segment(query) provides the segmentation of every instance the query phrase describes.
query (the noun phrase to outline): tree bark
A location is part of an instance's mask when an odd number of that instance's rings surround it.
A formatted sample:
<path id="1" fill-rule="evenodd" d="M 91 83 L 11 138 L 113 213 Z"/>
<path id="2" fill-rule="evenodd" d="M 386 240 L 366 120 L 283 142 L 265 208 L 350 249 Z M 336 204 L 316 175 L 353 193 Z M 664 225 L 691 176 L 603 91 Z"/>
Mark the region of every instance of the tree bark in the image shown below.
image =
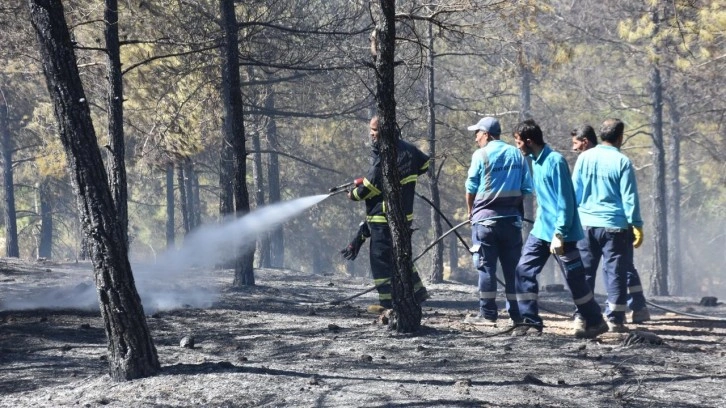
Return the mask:
<path id="1" fill-rule="evenodd" d="M 188 205 L 189 201 L 187 197 L 188 193 L 187 188 L 184 159 L 181 159 L 177 165 L 177 184 L 179 189 L 180 199 L 180 210 L 182 217 L 182 222 L 185 235 L 189 234 L 191 230 L 190 217 L 190 210 Z"/>
<path id="2" fill-rule="evenodd" d="M 532 71 L 522 62 L 520 56 L 520 105 L 519 120 L 523 121 L 531 118 L 531 93 Z M 524 218 L 534 221 L 535 207 L 535 198 L 534 194 L 529 194 L 524 196 L 523 204 Z M 525 243 L 533 227 L 533 223 L 528 222 L 524 222 L 522 230 L 523 238 Z M 526 160 L 531 174 L 532 166 L 531 160 L 528 156 Z"/>
<path id="3" fill-rule="evenodd" d="M 433 24 L 429 22 L 427 31 L 429 51 L 427 57 L 428 64 L 427 99 L 428 125 L 428 147 L 430 159 L 429 171 L 430 181 L 429 187 L 430 199 L 433 206 L 440 209 L 440 199 L 435 157 L 436 153 L 436 127 L 435 104 L 434 38 L 433 33 Z M 442 239 L 433 249 L 432 266 L 432 270 L 429 276 L 429 281 L 433 283 L 439 283 L 443 282 L 443 261 L 444 243 Z M 430 211 L 433 234 L 432 240 L 435 240 L 443 234 L 440 214 L 432 207 Z"/>
<path id="4" fill-rule="evenodd" d="M 83 223 L 88 236 L 92 237 L 92 256 L 101 313 L 109 343 L 109 361 L 111 378 L 118 381 L 145 377 L 157 373 L 160 368 L 156 351 L 148 329 L 128 258 L 126 242 L 117 216 L 112 195 L 91 119 L 89 106 L 83 89 L 69 32 L 64 17 L 63 7 L 61 1 L 43 0 L 30 0 L 30 11 L 31 21 L 38 38 L 43 69 L 54 109 L 74 188 L 79 198 L 80 210 L 87 221 Z"/>
<path id="5" fill-rule="evenodd" d="M 268 178 L 269 204 L 281 202 L 280 185 L 279 155 L 275 153 L 280 148 L 277 137 L 276 117 L 271 113 L 270 114 L 266 128 L 267 144 L 269 149 L 274 153 L 269 154 Z M 276 268 L 283 268 L 285 259 L 284 254 L 284 231 L 282 226 L 274 229 L 270 234 L 270 266 Z M 274 112 L 275 104 L 274 88 L 269 86 L 265 101 L 265 108 L 267 112 Z"/>
<path id="6" fill-rule="evenodd" d="M 108 92 L 107 96 L 108 114 L 108 135 L 111 155 L 109 181 L 111 187 L 117 215 L 124 239 L 128 245 L 128 228 L 127 179 L 125 163 L 125 146 L 123 124 L 123 90 L 120 53 L 118 22 L 118 0 L 105 0 L 105 12 L 104 17 L 108 80 Z"/>
<path id="7" fill-rule="evenodd" d="M 654 210 L 653 223 L 654 252 L 653 269 L 650 280 L 650 290 L 653 295 L 664 296 L 669 295 L 668 282 L 668 240 L 666 200 L 665 165 L 665 153 L 663 131 L 663 86 L 659 68 L 654 64 L 651 69 L 650 86 L 652 110 L 653 146 L 653 206 Z"/>
<path id="8" fill-rule="evenodd" d="M 667 169 L 670 188 L 668 192 L 668 214 L 667 218 L 668 232 L 668 264 L 670 272 L 670 293 L 674 295 L 683 295 L 682 281 L 681 236 L 681 218 L 680 209 L 681 195 L 680 172 L 680 145 L 681 135 L 680 112 L 674 91 L 670 91 L 666 99 L 670 120 L 670 126 L 669 155 Z"/>
<path id="9" fill-rule="evenodd" d="M 256 207 L 261 208 L 265 205 L 264 182 L 261 150 L 259 134 L 258 132 L 253 132 L 252 139 L 254 152 L 254 156 L 253 178 L 254 182 Z M 266 234 L 259 239 L 259 266 L 265 268 L 270 268 L 270 241 L 269 234 Z"/>
<path id="10" fill-rule="evenodd" d="M 2 145 L 0 150 L 2 154 L 3 164 L 3 176 L 5 199 L 5 209 L 4 213 L 6 245 L 5 252 L 7 257 L 19 257 L 19 247 L 17 229 L 17 217 L 15 205 L 12 159 L 13 148 L 10 133 L 8 106 L 3 92 L 0 89 L 0 131 L 0 138 Z"/>
<path id="11" fill-rule="evenodd" d="M 238 35 L 234 4 L 234 0 L 220 0 L 221 21 L 223 26 L 224 36 L 222 51 L 223 62 L 222 73 L 222 87 L 225 115 L 225 140 L 231 143 L 233 163 L 233 185 L 235 212 L 238 217 L 249 213 L 250 208 L 248 191 L 246 181 L 246 159 L 245 136 L 242 99 L 238 55 Z M 235 277 L 233 283 L 233 288 L 255 285 L 253 265 L 255 247 L 253 245 L 247 248 L 241 248 L 235 263 Z"/>
<path id="12" fill-rule="evenodd" d="M 379 122 L 379 132 L 380 150 L 383 178 L 383 191 L 384 197 L 389 206 L 387 210 L 387 217 L 391 232 L 396 267 L 392 275 L 393 316 L 389 321 L 390 328 L 402 333 L 411 333 L 420 329 L 422 314 L 421 306 L 415 301 L 412 275 L 413 269 L 410 229 L 402 207 L 401 181 L 397 163 L 397 141 L 399 137 L 396 116 L 394 65 L 396 32 L 395 21 L 395 2 L 388 0 L 380 0 L 382 15 L 376 29 L 377 56 L 375 60 L 376 78 L 376 98 Z"/>
<path id="13" fill-rule="evenodd" d="M 38 250 L 38 257 L 48 259 L 52 259 L 53 235 L 53 195 L 50 189 L 51 186 L 50 179 L 44 178 L 38 185 L 38 190 L 39 212 L 41 221 L 40 230 L 40 236 Z"/>
<path id="14" fill-rule="evenodd" d="M 174 165 L 171 161 L 166 164 L 166 244 L 167 249 L 175 248 L 175 208 L 174 185 Z"/>

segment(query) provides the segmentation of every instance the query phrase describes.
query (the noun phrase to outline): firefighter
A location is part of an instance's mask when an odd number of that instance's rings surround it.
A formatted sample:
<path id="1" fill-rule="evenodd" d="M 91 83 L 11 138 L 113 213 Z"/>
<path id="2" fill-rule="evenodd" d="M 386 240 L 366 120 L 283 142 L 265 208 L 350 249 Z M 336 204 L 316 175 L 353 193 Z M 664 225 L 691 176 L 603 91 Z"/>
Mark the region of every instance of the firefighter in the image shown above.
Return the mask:
<path id="1" fill-rule="evenodd" d="M 348 197 L 354 201 L 365 201 L 366 207 L 366 221 L 370 236 L 370 264 L 375 286 L 379 295 L 379 304 L 368 306 L 368 311 L 372 313 L 379 313 L 392 308 L 392 287 L 390 282 L 395 268 L 392 238 L 386 215 L 386 203 L 382 195 L 383 176 L 378 148 L 379 142 L 378 125 L 379 121 L 378 117 L 373 117 L 370 122 L 370 134 L 372 149 L 372 162 L 367 174 L 363 179 L 362 183 L 348 193 Z M 403 199 L 403 207 L 409 226 L 413 218 L 413 207 L 416 183 L 419 176 L 427 172 L 429 165 L 429 157 L 415 146 L 409 143 L 399 139 L 397 143 L 397 164 L 401 179 L 401 191 Z M 420 303 L 428 298 L 428 294 L 419 275 L 414 268 L 413 279 L 416 300 Z"/>

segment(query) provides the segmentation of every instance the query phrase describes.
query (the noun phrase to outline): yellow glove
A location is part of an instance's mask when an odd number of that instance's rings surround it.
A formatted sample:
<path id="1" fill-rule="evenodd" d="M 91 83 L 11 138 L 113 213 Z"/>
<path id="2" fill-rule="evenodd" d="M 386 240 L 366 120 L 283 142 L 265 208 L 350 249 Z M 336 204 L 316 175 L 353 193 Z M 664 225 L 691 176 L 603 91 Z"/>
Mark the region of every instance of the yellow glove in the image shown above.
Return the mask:
<path id="1" fill-rule="evenodd" d="M 564 243 L 562 240 L 562 235 L 561 235 L 557 233 L 553 236 L 550 247 L 550 253 L 556 255 L 563 255 L 564 251 Z"/>
<path id="2" fill-rule="evenodd" d="M 632 226 L 632 230 L 634 237 L 634 239 L 633 244 L 634 248 L 638 248 L 642 245 L 643 239 L 643 232 L 642 227 L 634 226 Z"/>

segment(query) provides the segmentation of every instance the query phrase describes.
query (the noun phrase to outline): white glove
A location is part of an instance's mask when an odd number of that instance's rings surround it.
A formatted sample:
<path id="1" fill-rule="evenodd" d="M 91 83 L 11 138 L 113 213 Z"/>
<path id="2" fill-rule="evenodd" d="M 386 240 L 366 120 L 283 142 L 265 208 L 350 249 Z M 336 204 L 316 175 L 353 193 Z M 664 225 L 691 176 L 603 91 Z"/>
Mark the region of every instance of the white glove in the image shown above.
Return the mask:
<path id="1" fill-rule="evenodd" d="M 562 236 L 556 232 L 552 239 L 550 247 L 550 253 L 556 255 L 563 255 L 564 251 L 564 244 Z"/>

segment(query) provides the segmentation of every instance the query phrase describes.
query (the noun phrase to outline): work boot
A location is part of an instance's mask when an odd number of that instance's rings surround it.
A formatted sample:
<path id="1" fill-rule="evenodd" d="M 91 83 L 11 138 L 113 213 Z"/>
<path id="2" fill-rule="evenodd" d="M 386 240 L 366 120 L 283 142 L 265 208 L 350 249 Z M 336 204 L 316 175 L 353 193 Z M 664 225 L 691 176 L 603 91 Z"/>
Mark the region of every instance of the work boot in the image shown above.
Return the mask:
<path id="1" fill-rule="evenodd" d="M 623 323 L 619 323 L 612 321 L 608 320 L 607 322 L 607 326 L 608 326 L 610 332 L 617 333 L 625 333 L 629 331 L 629 330 Z"/>
<path id="2" fill-rule="evenodd" d="M 490 319 L 480 314 L 476 316 L 468 315 L 463 321 L 463 323 L 475 325 L 480 326 L 487 326 L 492 327 L 496 326 L 496 319 Z"/>
<path id="3" fill-rule="evenodd" d="M 643 307 L 642 309 L 636 311 L 632 311 L 631 316 L 631 323 L 636 324 L 640 324 L 651 320 L 651 318 L 650 313 L 647 307 Z"/>
<path id="4" fill-rule="evenodd" d="M 543 329 L 543 325 L 541 322 L 537 322 L 526 317 L 521 323 L 515 323 L 515 327 L 512 333 L 513 336 L 538 336 L 542 334 Z"/>
<path id="5" fill-rule="evenodd" d="M 578 330 L 574 332 L 575 337 L 580 338 L 584 338 L 591 339 L 596 337 L 604 333 L 608 332 L 609 329 L 608 322 L 601 318 L 598 323 L 586 325 L 582 330 Z"/>
<path id="6" fill-rule="evenodd" d="M 375 304 L 367 306 L 367 312 L 373 314 L 380 314 L 384 313 L 387 309 L 383 306 L 378 304 Z"/>
<path id="7" fill-rule="evenodd" d="M 580 314 L 576 314 L 573 320 L 572 326 L 573 328 L 573 334 L 577 337 L 578 337 L 578 333 L 583 333 L 586 331 L 586 327 L 587 325 L 585 320 Z"/>

